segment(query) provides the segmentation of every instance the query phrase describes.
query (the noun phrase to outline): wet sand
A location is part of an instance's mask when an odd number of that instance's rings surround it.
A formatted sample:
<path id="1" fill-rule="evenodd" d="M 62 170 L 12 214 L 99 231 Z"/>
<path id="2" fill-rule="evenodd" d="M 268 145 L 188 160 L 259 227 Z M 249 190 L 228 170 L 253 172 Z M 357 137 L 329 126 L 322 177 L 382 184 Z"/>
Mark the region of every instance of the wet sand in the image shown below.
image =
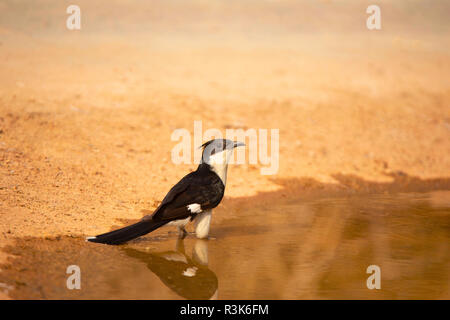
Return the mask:
<path id="1" fill-rule="evenodd" d="M 70 32 L 64 29 L 65 7 L 38 0 L 27 6 L 5 0 L 0 6 L 2 18 L 0 28 L 0 246 L 12 249 L 21 243 L 31 248 L 39 244 L 44 252 L 51 252 L 60 245 L 49 246 L 44 238 L 62 237 L 67 246 L 74 241 L 76 249 L 84 246 L 77 239 L 107 231 L 143 217 L 142 210 L 153 210 L 171 186 L 196 165 L 173 165 L 169 153 L 176 143 L 169 138 L 175 128 L 193 129 L 193 120 L 203 120 L 203 128 L 280 128 L 280 169 L 276 176 L 260 176 L 260 165 L 240 165 L 230 167 L 225 199 L 214 215 L 214 231 L 231 218 L 252 216 L 244 208 L 255 202 L 269 205 L 279 199 L 299 199 L 303 201 L 355 195 L 425 192 L 450 189 L 450 78 L 449 23 L 442 16 L 448 5 L 443 2 L 421 8 L 422 15 L 415 15 L 404 5 L 384 6 L 386 20 L 380 32 L 368 32 L 357 16 L 365 12 L 364 6 L 353 2 L 341 8 L 325 2 L 314 6 L 286 1 L 275 12 L 272 4 L 240 6 L 233 2 L 211 6 L 199 1 L 186 2 L 182 10 L 170 3 L 158 2 L 144 10 L 134 1 L 109 4 L 106 12 L 82 0 L 80 4 L 86 18 L 80 32 Z M 12 250 L 3 250 L 0 254 L 0 263 L 13 262 Z M 120 254 L 116 249 L 104 249 L 105 256 Z M 9 279 L 18 279 L 17 275 L 9 274 Z M 149 271 L 142 267 L 143 278 Z M 32 274 L 26 282 L 34 283 Z M 317 293 L 309 297 L 326 297 Z M 429 297 L 446 297 L 442 293 Z M 328 23 L 319 23 L 315 16 Z"/>

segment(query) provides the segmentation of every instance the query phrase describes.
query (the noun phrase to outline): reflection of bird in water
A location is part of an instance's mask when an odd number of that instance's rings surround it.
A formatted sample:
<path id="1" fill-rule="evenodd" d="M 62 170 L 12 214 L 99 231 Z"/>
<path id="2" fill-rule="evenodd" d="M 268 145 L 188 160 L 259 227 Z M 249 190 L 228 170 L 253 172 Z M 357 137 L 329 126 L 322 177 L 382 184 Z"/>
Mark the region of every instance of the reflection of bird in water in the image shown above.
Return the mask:
<path id="1" fill-rule="evenodd" d="M 125 248 L 124 250 L 128 256 L 135 258 L 147 264 L 147 267 L 160 278 L 163 283 L 177 294 L 187 299 L 217 299 L 218 291 L 218 279 L 214 272 L 207 267 L 208 261 L 208 245 L 206 240 L 197 240 L 194 247 L 191 260 L 185 253 L 184 244 L 183 239 L 178 239 L 176 249 L 176 251 L 169 251 L 158 253 L 149 253 L 130 248 Z"/>

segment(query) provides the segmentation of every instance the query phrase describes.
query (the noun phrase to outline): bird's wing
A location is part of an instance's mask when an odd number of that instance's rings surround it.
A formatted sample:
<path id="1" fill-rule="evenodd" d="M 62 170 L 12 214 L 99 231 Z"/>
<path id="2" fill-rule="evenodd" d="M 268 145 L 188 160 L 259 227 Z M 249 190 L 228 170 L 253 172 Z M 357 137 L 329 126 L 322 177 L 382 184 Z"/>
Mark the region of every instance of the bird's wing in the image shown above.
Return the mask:
<path id="1" fill-rule="evenodd" d="M 204 210 L 215 207 L 219 203 L 222 198 L 224 190 L 224 185 L 218 176 L 213 173 L 206 175 L 199 176 L 192 173 L 185 177 L 171 189 L 155 212 L 152 216 L 152 219 L 159 220 L 170 220 L 183 219 L 199 213 Z"/>
<path id="2" fill-rule="evenodd" d="M 176 197 L 187 189 L 195 178 L 193 174 L 194 173 L 189 173 L 189 174 L 182 178 L 176 185 L 172 187 L 164 198 L 159 206 L 159 208 L 160 208 L 172 202 L 175 198 Z"/>

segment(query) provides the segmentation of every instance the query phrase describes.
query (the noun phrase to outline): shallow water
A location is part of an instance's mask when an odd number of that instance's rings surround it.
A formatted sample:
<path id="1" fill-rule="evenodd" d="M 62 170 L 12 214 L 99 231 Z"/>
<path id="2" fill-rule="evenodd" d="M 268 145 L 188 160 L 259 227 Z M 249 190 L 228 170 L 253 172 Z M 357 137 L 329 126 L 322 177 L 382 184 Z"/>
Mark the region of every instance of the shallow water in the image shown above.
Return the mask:
<path id="1" fill-rule="evenodd" d="M 269 207 L 257 207 L 251 212 L 234 216 L 212 226 L 212 240 L 196 240 L 192 235 L 181 241 L 167 228 L 122 246 L 109 246 L 87 243 L 79 238 L 61 237 L 53 239 L 41 239 L 35 238 L 17 239 L 15 245 L 5 248 L 6 252 L 14 255 L 0 271 L 0 289 L 14 298 L 75 299 L 106 298 L 129 299 L 408 299 L 449 299 L 450 194 L 450 190 L 437 192 L 360 196 L 304 201 L 284 201 Z M 79 265 L 81 272 L 81 290 L 68 290 L 66 286 L 66 268 L 70 265 Z M 366 268 L 371 265 L 378 265 L 381 271 L 381 289 L 368 290 Z"/>

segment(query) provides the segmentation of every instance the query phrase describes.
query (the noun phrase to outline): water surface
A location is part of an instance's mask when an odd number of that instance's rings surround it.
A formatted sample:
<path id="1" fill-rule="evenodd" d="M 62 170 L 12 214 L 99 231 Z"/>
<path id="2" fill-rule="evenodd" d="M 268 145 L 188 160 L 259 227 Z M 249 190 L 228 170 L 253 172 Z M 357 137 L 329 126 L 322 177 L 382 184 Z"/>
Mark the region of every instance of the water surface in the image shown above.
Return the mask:
<path id="1" fill-rule="evenodd" d="M 60 237 L 52 239 L 27 238 L 17 239 L 15 245 L 5 248 L 7 252 L 14 255 L 0 271 L 0 290 L 7 291 L 12 298 L 75 299 L 107 298 L 128 299 L 449 299 L 450 191 L 359 196 L 303 201 L 281 201 L 268 207 L 256 206 L 253 210 L 236 214 L 212 226 L 212 240 L 197 240 L 192 235 L 181 241 L 167 228 L 122 246 L 108 246 L 84 242 L 82 238 Z M 81 272 L 81 290 L 68 290 L 66 286 L 66 268 L 70 265 L 79 265 Z M 366 269 L 370 264 L 381 267 L 381 290 L 369 290 L 366 285 L 367 277 Z"/>

